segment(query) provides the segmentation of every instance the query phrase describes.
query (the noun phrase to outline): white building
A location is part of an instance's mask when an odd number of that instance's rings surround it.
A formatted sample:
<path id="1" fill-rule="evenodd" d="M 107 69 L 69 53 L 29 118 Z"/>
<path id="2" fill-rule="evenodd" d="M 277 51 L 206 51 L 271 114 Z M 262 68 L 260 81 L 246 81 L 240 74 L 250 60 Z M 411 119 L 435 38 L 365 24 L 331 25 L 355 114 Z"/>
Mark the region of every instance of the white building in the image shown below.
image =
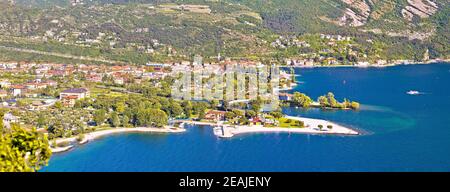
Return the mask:
<path id="1" fill-rule="evenodd" d="M 8 113 L 4 115 L 3 119 L 3 123 L 4 127 L 10 129 L 11 127 L 11 123 L 17 123 L 19 122 L 19 118 L 10 113 Z"/>

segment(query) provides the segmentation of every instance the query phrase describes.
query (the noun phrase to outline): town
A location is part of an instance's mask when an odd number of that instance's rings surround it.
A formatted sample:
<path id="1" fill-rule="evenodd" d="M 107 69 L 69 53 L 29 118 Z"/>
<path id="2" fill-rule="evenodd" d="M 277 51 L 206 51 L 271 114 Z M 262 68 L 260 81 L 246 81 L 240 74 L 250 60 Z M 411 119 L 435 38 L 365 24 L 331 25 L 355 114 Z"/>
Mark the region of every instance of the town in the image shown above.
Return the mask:
<path id="1" fill-rule="evenodd" d="M 49 139 L 64 138 L 78 136 L 79 140 L 83 140 L 84 134 L 105 129 L 121 127 L 164 127 L 180 119 L 185 120 L 192 119 L 197 121 L 210 123 L 225 122 L 229 125 L 260 125 L 266 127 L 279 127 L 298 128 L 307 127 L 303 121 L 286 118 L 281 111 L 281 106 L 289 105 L 306 108 L 313 107 L 336 109 L 358 109 L 360 104 L 346 100 L 342 103 L 337 102 L 332 93 L 321 97 L 316 102 L 304 94 L 296 92 L 292 94 L 284 92 L 278 94 L 279 104 L 274 108 L 266 107 L 275 98 L 258 96 L 251 99 L 249 93 L 245 94 L 246 99 L 242 100 L 177 100 L 171 97 L 171 86 L 176 81 L 180 74 L 187 71 L 195 73 L 206 69 L 211 76 L 202 77 L 202 81 L 216 75 L 223 74 L 228 66 L 237 65 L 251 66 L 258 68 L 268 66 L 258 62 L 229 60 L 218 63 L 203 63 L 202 57 L 197 55 L 192 62 L 170 63 L 149 63 L 143 66 L 127 65 L 104 65 L 36 63 L 0 63 L 0 94 L 4 128 L 9 129 L 13 123 L 25 128 L 31 128 L 36 127 L 40 132 L 48 133 Z M 296 84 L 294 70 L 281 70 L 279 82 L 279 91 L 290 91 Z M 332 125 L 319 125 L 320 130 L 332 129 Z"/>

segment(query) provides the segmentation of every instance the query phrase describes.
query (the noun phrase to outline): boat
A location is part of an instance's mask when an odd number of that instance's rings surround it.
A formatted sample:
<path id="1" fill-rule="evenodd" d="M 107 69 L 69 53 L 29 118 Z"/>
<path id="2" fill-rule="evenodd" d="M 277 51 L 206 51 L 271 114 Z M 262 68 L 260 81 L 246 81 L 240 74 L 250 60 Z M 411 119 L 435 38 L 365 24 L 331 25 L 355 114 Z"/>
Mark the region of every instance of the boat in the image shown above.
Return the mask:
<path id="1" fill-rule="evenodd" d="M 407 94 L 412 95 L 417 95 L 421 93 L 419 91 L 411 90 L 407 92 Z"/>

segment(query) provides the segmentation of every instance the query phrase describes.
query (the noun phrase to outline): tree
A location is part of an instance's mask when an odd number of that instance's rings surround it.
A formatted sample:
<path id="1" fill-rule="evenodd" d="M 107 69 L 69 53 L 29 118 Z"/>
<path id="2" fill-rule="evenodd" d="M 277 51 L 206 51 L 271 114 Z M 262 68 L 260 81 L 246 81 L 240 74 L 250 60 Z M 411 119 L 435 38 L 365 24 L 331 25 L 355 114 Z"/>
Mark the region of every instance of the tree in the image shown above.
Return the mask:
<path id="1" fill-rule="evenodd" d="M 179 103 L 174 101 L 173 103 L 172 101 L 171 110 L 171 114 L 175 117 L 181 116 L 183 113 L 183 109 Z"/>
<path id="2" fill-rule="evenodd" d="M 193 107 L 191 102 L 189 101 L 184 101 L 182 104 L 185 116 L 188 118 L 191 116 Z"/>
<path id="3" fill-rule="evenodd" d="M 353 101 L 352 103 L 351 101 L 351 108 L 354 109 L 359 109 L 360 108 L 360 104 L 357 102 Z"/>
<path id="4" fill-rule="evenodd" d="M 116 112 L 112 112 L 110 116 L 111 116 L 109 120 L 109 122 L 111 126 L 112 127 L 116 127 L 120 126 L 120 122 L 118 114 Z"/>
<path id="5" fill-rule="evenodd" d="M 116 112 L 121 114 L 122 113 L 125 111 L 125 103 L 123 102 L 118 102 L 117 104 L 116 102 L 115 110 Z"/>
<path id="6" fill-rule="evenodd" d="M 3 121 L 4 116 L 4 112 L 2 111 L 0 111 L 0 136 L 2 134 L 4 126 Z"/>
<path id="7" fill-rule="evenodd" d="M 205 113 L 205 109 L 203 108 L 201 108 L 198 113 L 198 119 L 204 119 L 206 114 Z"/>
<path id="8" fill-rule="evenodd" d="M 210 104 L 211 102 L 211 107 L 212 109 L 216 109 L 219 104 L 219 101 L 214 99 L 214 100 L 211 101 Z"/>
<path id="9" fill-rule="evenodd" d="M 318 125 L 319 130 L 322 130 L 323 129 L 323 125 L 319 124 L 321 125 Z"/>
<path id="10" fill-rule="evenodd" d="M 244 116 L 244 112 L 241 110 L 237 109 L 233 109 L 232 111 L 235 115 L 235 116 L 239 117 L 243 117 Z"/>
<path id="11" fill-rule="evenodd" d="M 93 115 L 93 119 L 96 123 L 98 127 L 99 126 L 103 124 L 106 119 L 106 111 L 103 109 L 98 109 L 100 110 L 96 110 Z"/>
<path id="12" fill-rule="evenodd" d="M 299 92 L 295 92 L 293 96 L 293 101 L 295 105 L 300 106 L 304 108 L 308 108 L 311 104 L 312 103 L 312 99 L 308 96 L 304 94 Z"/>
<path id="13" fill-rule="evenodd" d="M 225 115 L 226 119 L 229 120 L 230 120 L 236 117 L 236 114 L 233 112 L 229 112 L 231 111 L 225 113 Z"/>
<path id="14" fill-rule="evenodd" d="M 279 111 L 275 111 L 270 113 L 273 117 L 278 119 L 279 118 L 283 117 L 283 113 Z"/>
<path id="15" fill-rule="evenodd" d="M 57 109 L 62 109 L 63 106 L 61 102 L 60 101 L 56 101 L 54 104 L 54 107 Z"/>
<path id="16" fill-rule="evenodd" d="M 139 110 L 136 116 L 137 116 L 137 125 L 142 126 L 152 126 L 161 127 L 168 124 L 168 117 L 166 113 L 163 111 L 159 109 L 142 109 L 140 110 Z"/>
<path id="17" fill-rule="evenodd" d="M 12 128 L 13 132 L 10 134 L 4 135 L 0 135 L 0 172 L 33 172 L 39 170 L 43 166 L 47 165 L 48 161 L 51 156 L 51 152 L 48 140 L 46 136 L 42 134 L 37 132 L 34 128 L 30 131 L 27 131 L 13 124 Z"/>
<path id="18" fill-rule="evenodd" d="M 42 114 L 39 114 L 37 121 L 37 127 L 39 128 L 43 127 L 46 123 L 47 121 L 46 117 Z"/>
<path id="19" fill-rule="evenodd" d="M 161 127 L 165 125 L 167 125 L 168 121 L 168 117 L 166 113 L 164 111 L 157 109 L 149 109 L 148 114 L 149 112 L 148 116 L 150 124 L 151 124 L 157 127 Z"/>
<path id="20" fill-rule="evenodd" d="M 328 102 L 331 107 L 337 107 L 337 103 L 338 103 L 334 96 L 335 95 L 331 92 L 330 91 L 327 95 Z"/>
<path id="21" fill-rule="evenodd" d="M 125 127 L 129 127 L 130 123 L 129 125 L 130 120 L 128 116 L 127 115 L 123 115 L 122 122 L 122 126 Z"/>
<path id="22" fill-rule="evenodd" d="M 254 117 L 258 114 L 254 111 L 252 110 L 247 110 L 246 113 L 247 117 L 251 117 L 249 118 Z"/>
<path id="23" fill-rule="evenodd" d="M 222 108 L 227 111 L 229 111 L 227 110 L 231 107 L 230 106 L 229 102 L 224 100 L 223 103 Z"/>
<path id="24" fill-rule="evenodd" d="M 49 134 L 49 138 L 51 139 L 61 137 L 64 135 L 64 128 L 60 120 L 55 122 L 49 126 L 48 126 L 47 130 Z"/>
<path id="25" fill-rule="evenodd" d="M 250 103 L 250 104 L 252 108 L 252 110 L 253 110 L 257 113 L 259 113 L 261 111 L 263 102 L 261 98 L 261 97 L 258 96 L 256 100 L 252 100 Z"/>
<path id="26" fill-rule="evenodd" d="M 320 102 L 321 107 L 329 107 L 330 105 L 328 102 L 328 101 L 327 97 L 323 96 L 320 96 L 318 99 L 319 104 Z"/>

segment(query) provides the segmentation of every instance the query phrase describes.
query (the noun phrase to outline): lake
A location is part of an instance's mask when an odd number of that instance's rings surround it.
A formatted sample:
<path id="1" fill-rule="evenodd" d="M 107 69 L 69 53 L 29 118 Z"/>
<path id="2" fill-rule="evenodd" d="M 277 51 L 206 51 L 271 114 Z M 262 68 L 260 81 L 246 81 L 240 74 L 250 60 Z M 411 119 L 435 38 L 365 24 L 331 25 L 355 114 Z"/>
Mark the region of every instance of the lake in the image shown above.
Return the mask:
<path id="1" fill-rule="evenodd" d="M 450 171 L 450 64 L 434 64 L 430 65 L 416 65 L 381 68 L 324 68 L 296 69 L 298 85 L 293 91 L 303 92 L 315 99 L 329 91 L 333 92 L 338 100 L 345 98 L 362 103 L 360 111 L 325 111 L 318 109 L 305 110 L 285 107 L 284 112 L 289 115 L 326 119 L 366 132 L 361 136 L 335 136 L 262 133 L 241 135 L 228 139 L 220 139 L 214 136 L 211 127 L 187 126 L 187 132 L 179 134 L 145 134 L 133 133 L 107 136 L 64 153 L 54 154 L 49 163 L 42 171 L 270 171 Z M 405 94 L 410 90 L 416 90 L 422 93 L 418 95 Z"/>

